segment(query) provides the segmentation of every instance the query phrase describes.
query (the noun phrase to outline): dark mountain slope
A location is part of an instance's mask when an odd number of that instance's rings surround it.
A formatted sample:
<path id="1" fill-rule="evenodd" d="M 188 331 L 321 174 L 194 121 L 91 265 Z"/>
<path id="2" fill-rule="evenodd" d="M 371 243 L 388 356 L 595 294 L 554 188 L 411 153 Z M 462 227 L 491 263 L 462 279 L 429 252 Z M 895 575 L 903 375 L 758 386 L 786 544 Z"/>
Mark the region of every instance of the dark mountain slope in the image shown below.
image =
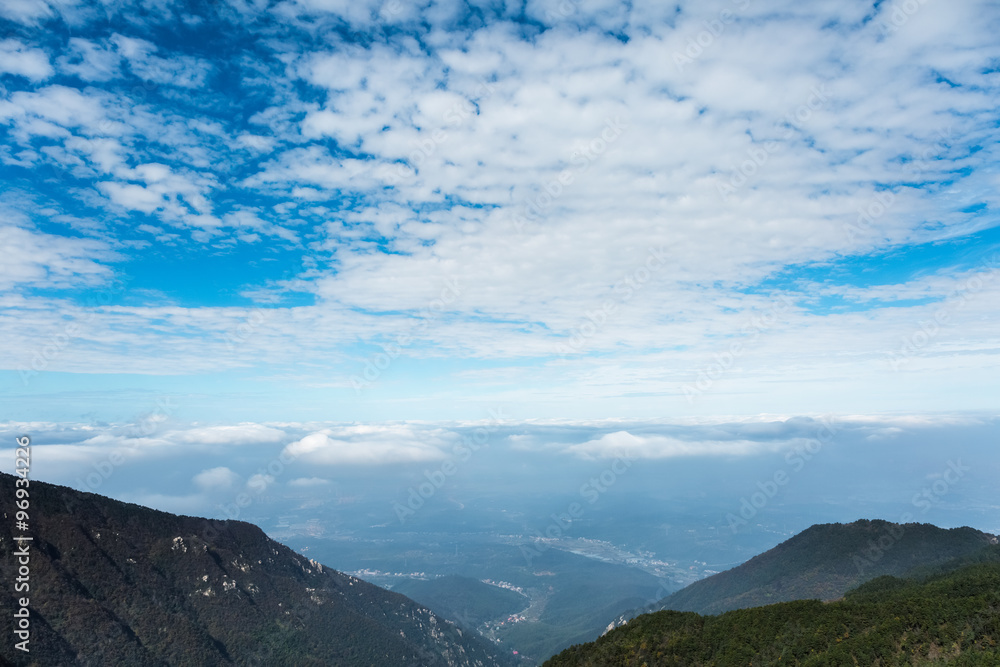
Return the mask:
<path id="1" fill-rule="evenodd" d="M 991 546 L 977 559 L 983 562 L 923 580 L 907 580 L 886 576 L 872 580 L 837 602 L 798 601 L 727 612 L 718 616 L 703 616 L 690 612 L 664 611 L 642 615 L 590 644 L 574 646 L 546 662 L 544 667 L 729 667 L 793 665 L 815 667 L 834 665 L 956 665 L 970 667 L 1000 666 L 1000 547 Z"/>
<path id="2" fill-rule="evenodd" d="M 15 649 L 11 622 L 0 623 L 0 655 L 19 664 L 60 665 L 228 665 L 467 666 L 506 664 L 483 639 L 454 626 L 409 599 L 312 562 L 267 537 L 258 527 L 238 521 L 218 522 L 170 514 L 32 480 L 30 487 L 31 558 L 30 599 L 32 636 L 30 658 Z M 14 477 L 0 473 L 0 554 L 5 582 L 14 581 Z M 0 606 L 8 620 L 17 601 L 11 584 L 0 589 Z"/>
<path id="3" fill-rule="evenodd" d="M 996 541 L 996 537 L 968 527 L 947 530 L 928 524 L 897 524 L 879 520 L 862 520 L 847 524 L 825 524 L 813 526 L 766 552 L 737 567 L 694 583 L 660 601 L 655 608 L 713 614 L 730 610 L 803 599 L 834 600 L 859 584 L 882 575 L 901 575 L 918 566 L 931 567 L 957 557 L 971 554 Z"/>

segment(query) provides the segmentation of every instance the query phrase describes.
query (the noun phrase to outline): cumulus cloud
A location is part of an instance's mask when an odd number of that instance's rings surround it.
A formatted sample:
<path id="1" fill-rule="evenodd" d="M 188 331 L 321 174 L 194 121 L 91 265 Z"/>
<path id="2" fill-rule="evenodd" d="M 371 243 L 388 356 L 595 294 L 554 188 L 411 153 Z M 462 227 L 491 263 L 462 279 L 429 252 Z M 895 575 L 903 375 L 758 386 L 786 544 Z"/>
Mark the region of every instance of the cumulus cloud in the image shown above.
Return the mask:
<path id="1" fill-rule="evenodd" d="M 41 49 L 29 47 L 15 39 L 0 40 L 0 73 L 6 73 L 25 77 L 33 81 L 43 80 L 51 76 L 54 71 L 45 52 Z"/>
<path id="2" fill-rule="evenodd" d="M 203 491 L 208 492 L 227 491 L 237 486 L 243 480 L 240 476 L 227 467 L 222 466 L 204 470 L 196 475 L 193 479 L 194 484 Z"/>
<path id="3" fill-rule="evenodd" d="M 285 455 L 314 464 L 331 466 L 340 464 L 373 465 L 426 462 L 445 458 L 445 454 L 440 446 L 440 434 L 433 432 L 420 432 L 404 427 L 374 427 L 354 427 L 314 433 L 288 445 L 284 450 Z"/>
<path id="4" fill-rule="evenodd" d="M 25 138 L 37 134 L 44 136 L 69 136 L 69 130 L 80 128 L 96 130 L 105 117 L 99 95 L 88 94 L 67 86 L 53 85 L 34 91 L 19 91 L 12 94 L 9 99 L 0 102 L 0 120 L 13 121 Z"/>

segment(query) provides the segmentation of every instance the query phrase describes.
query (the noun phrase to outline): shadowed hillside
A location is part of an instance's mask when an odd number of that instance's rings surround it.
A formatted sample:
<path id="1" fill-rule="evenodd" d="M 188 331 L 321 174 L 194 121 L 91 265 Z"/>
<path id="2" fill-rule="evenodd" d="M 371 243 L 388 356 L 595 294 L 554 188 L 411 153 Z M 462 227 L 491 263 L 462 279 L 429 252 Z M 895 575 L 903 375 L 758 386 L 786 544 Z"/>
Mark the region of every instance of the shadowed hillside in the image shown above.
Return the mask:
<path id="1" fill-rule="evenodd" d="M 15 650 L 11 623 L 2 623 L 0 655 L 19 664 L 58 665 L 263 665 L 486 666 L 506 663 L 486 641 L 449 623 L 409 599 L 312 562 L 267 537 L 258 527 L 238 521 L 218 522 L 166 513 L 32 480 L 30 487 L 31 546 L 30 599 L 32 637 L 29 657 Z M 4 517 L 0 532 L 0 556 L 6 581 L 13 581 L 14 477 L 0 473 L 0 504 Z M 0 595 L 3 610 L 15 610 L 13 586 L 4 586 Z"/>

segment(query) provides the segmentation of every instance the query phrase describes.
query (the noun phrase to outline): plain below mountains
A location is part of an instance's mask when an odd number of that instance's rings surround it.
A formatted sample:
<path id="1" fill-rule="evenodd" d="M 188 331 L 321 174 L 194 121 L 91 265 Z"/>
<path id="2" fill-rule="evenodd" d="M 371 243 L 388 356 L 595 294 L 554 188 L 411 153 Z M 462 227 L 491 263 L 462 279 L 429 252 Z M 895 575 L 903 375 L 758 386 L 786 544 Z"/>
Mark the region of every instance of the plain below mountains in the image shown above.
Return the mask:
<path id="1" fill-rule="evenodd" d="M 30 591 L 15 593 L 12 584 L 0 588 L 0 605 L 8 619 L 0 625 L 1 661 L 22 665 L 182 665 L 186 666 L 251 665 L 332 665 L 390 667 L 482 667 L 511 664 L 512 659 L 475 634 L 463 629 L 409 599 L 313 562 L 272 540 L 253 524 L 178 516 L 32 480 L 30 484 Z M 5 582 L 15 581 L 14 549 L 15 477 L 0 473 L 0 558 Z M 10 617 L 21 595 L 29 597 L 31 618 L 30 654 L 17 651 Z"/>

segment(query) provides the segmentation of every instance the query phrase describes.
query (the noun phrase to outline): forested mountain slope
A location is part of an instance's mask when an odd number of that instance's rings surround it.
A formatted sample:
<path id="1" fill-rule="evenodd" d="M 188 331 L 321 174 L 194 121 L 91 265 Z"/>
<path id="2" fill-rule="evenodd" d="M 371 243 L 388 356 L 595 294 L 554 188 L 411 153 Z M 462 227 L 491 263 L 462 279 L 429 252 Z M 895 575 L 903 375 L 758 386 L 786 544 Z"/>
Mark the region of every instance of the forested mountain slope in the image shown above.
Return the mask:
<path id="1" fill-rule="evenodd" d="M 482 667 L 509 663 L 479 636 L 466 632 L 405 597 L 312 562 L 271 539 L 253 524 L 179 516 L 32 480 L 30 484 L 30 592 L 16 594 L 12 584 L 0 588 L 0 605 L 9 621 L 0 624 L 0 656 L 17 664 L 60 665 L 337 665 Z M 5 582 L 14 582 L 16 563 L 14 557 L 15 477 L 0 473 L 0 554 Z M 29 655 L 16 650 L 10 616 L 21 594 L 30 598 L 31 638 Z"/>
<path id="2" fill-rule="evenodd" d="M 930 567 L 981 550 L 984 545 L 997 542 L 997 537 L 968 527 L 945 529 L 928 524 L 899 524 L 878 520 L 861 520 L 847 524 L 825 524 L 815 525 L 739 566 L 694 583 L 660 601 L 655 608 L 711 614 L 786 601 L 809 599 L 832 600 L 840 597 L 848 590 L 878 576 L 887 575 L 899 576 L 918 566 Z"/>
<path id="3" fill-rule="evenodd" d="M 1000 666 L 1000 547 L 990 546 L 971 559 L 981 562 L 923 579 L 903 579 L 887 576 L 874 579 L 835 602 L 798 601 L 727 612 L 716 617 L 668 610 L 640 616 L 591 643 L 572 647 L 547 661 L 544 667 L 753 667 L 784 666 L 823 667 L 831 665 L 921 665 Z"/>

